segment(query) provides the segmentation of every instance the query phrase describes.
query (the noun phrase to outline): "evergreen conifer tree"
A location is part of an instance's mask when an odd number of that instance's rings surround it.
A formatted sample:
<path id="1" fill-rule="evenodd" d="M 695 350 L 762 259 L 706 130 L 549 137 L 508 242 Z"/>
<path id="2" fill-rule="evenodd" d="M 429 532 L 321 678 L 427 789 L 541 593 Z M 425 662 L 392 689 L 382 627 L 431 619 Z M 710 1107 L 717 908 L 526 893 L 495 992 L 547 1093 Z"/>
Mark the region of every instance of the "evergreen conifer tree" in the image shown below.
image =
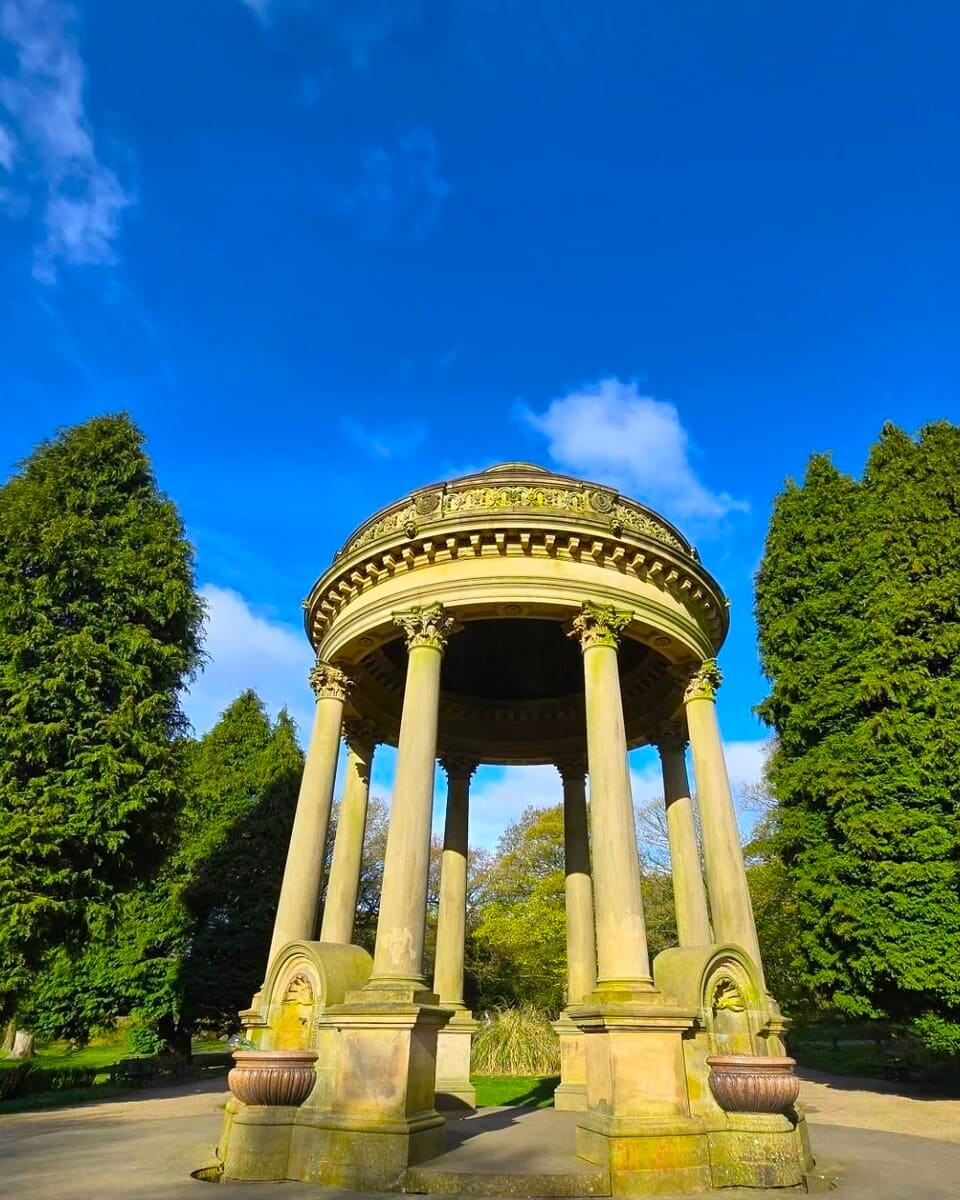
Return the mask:
<path id="1" fill-rule="evenodd" d="M 123 897 L 119 920 L 75 962 L 60 951 L 50 959 L 31 996 L 32 1026 L 44 1035 L 83 1038 L 118 1015 L 134 1014 L 141 1026 L 140 1047 L 189 1055 L 191 1036 L 199 1028 L 232 1029 L 262 980 L 303 763 L 292 719 L 283 711 L 272 727 L 257 694 L 247 690 L 224 711 L 216 725 L 189 748 L 185 788 L 189 798 L 179 814 L 171 853 L 157 874 Z"/>
<path id="2" fill-rule="evenodd" d="M 0 490 L 0 821 L 0 1010 L 12 1011 L 39 962 L 57 943 L 78 946 L 109 910 L 113 897 L 154 869 L 161 860 L 181 795 L 183 718 L 177 695 L 199 662 L 202 603 L 195 592 L 192 553 L 175 506 L 157 488 L 139 431 L 126 415 L 99 417 L 63 432 L 37 448 Z"/>
<path id="3" fill-rule="evenodd" d="M 944 423 L 925 428 L 917 441 L 892 426 L 885 427 L 859 484 L 840 475 L 824 458 L 813 458 L 801 489 L 790 484 L 775 506 L 757 586 L 757 610 L 762 666 L 773 686 L 759 712 L 779 735 L 768 773 L 780 806 L 780 847 L 794 892 L 806 985 L 824 1002 L 852 1016 L 915 1017 L 944 1044 L 960 1045 L 960 893 L 957 808 L 960 786 L 956 753 L 960 722 L 960 430 Z"/>

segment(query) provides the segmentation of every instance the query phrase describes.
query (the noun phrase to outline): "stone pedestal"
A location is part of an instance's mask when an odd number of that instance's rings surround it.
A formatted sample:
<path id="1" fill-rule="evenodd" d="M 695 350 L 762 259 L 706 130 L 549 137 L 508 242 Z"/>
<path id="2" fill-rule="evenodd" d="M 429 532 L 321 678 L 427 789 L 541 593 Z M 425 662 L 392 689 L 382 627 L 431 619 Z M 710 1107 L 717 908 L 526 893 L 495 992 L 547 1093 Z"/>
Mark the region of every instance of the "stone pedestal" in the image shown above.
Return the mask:
<path id="1" fill-rule="evenodd" d="M 287 1177 L 342 1188 L 381 1191 L 402 1191 L 405 1168 L 442 1152 L 445 1120 L 433 1107 L 438 1032 L 449 1020 L 451 1011 L 398 996 L 371 1003 L 367 993 L 355 993 L 343 1004 L 327 1011 L 323 1023 L 336 1030 L 337 1053 L 330 1107 L 323 1109 L 302 1108 L 292 1132 Z"/>
<path id="2" fill-rule="evenodd" d="M 586 1109 L 586 1060 L 585 1035 L 565 1012 L 553 1026 L 560 1042 L 561 1066 L 561 1081 L 554 1093 L 554 1107 L 563 1111 L 580 1111 Z"/>
<path id="3" fill-rule="evenodd" d="M 476 1106 L 476 1092 L 470 1080 L 471 1049 L 473 1036 L 479 1024 L 465 1007 L 456 1010 L 450 1022 L 438 1032 L 437 1043 L 436 1076 L 436 1103 L 438 1108 L 445 1110 L 474 1110 Z"/>

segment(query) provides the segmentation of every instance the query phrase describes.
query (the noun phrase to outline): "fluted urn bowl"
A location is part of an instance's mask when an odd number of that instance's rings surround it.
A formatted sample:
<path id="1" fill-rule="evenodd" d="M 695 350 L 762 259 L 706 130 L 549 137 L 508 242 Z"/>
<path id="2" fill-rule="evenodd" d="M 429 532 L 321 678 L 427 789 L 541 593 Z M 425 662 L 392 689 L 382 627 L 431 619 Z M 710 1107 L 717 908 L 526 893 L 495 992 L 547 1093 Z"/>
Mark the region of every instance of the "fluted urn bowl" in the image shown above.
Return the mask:
<path id="1" fill-rule="evenodd" d="M 228 1075 L 228 1085 L 232 1093 L 245 1104 L 267 1106 L 300 1106 L 309 1095 L 316 1080 L 314 1068 L 317 1052 L 310 1050 L 278 1050 L 233 1051 L 234 1064 Z"/>
<path id="2" fill-rule="evenodd" d="M 748 1113 L 776 1113 L 785 1111 L 796 1103 L 799 1093 L 799 1081 L 792 1071 L 797 1061 L 788 1057 L 737 1055 L 716 1055 L 705 1058 L 710 1069 L 709 1086 L 720 1107 L 729 1112 Z"/>

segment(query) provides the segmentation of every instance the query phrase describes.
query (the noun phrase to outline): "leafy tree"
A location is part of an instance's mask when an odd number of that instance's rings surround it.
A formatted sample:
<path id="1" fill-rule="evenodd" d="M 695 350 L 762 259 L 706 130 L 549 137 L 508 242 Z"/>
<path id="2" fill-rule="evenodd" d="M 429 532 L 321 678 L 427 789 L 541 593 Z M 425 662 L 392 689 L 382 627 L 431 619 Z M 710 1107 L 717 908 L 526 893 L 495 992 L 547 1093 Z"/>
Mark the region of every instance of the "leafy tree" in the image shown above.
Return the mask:
<path id="1" fill-rule="evenodd" d="M 483 891 L 483 903 L 471 940 L 470 968 L 478 986 L 478 1001 L 481 1006 L 528 1002 L 554 1013 L 562 1007 L 566 970 L 565 889 L 562 805 L 546 809 L 529 808 L 503 833 Z"/>
<path id="2" fill-rule="evenodd" d="M 109 1024 L 117 1014 L 133 1013 L 145 1028 L 141 1047 L 189 1054 L 191 1034 L 201 1027 L 231 1028 L 262 980 L 302 767 L 293 723 L 284 711 L 272 727 L 256 694 L 247 690 L 225 710 L 216 726 L 188 749 L 186 783 L 188 799 L 177 818 L 173 850 L 157 874 L 124 897 L 119 919 L 76 961 L 61 951 L 54 954 L 30 998 L 35 1029 L 48 1035 L 84 1039 L 94 1027 Z"/>
<path id="3" fill-rule="evenodd" d="M 812 459 L 802 486 L 789 485 L 775 505 L 757 585 L 757 612 L 762 664 L 772 691 L 758 711 L 777 732 L 778 746 L 770 765 L 770 782 L 781 804 L 779 843 L 796 901 L 804 982 L 822 1001 L 851 1016 L 923 1017 L 918 1028 L 946 1045 L 960 1020 L 960 888 L 958 830 L 960 704 L 960 429 L 943 422 L 923 428 L 917 440 L 888 424 L 873 448 L 861 483 L 839 474 L 823 456 Z"/>
<path id="4" fill-rule="evenodd" d="M 199 663 L 202 604 L 195 591 L 192 552 L 174 504 L 158 491 L 139 431 L 126 415 L 95 418 L 39 446 L 0 490 L 0 848 L 0 1015 L 10 1015 L 42 958 L 58 944 L 80 945 L 109 913 L 114 896 L 153 871 L 163 859 L 181 792 L 184 721 L 177 694 Z"/>

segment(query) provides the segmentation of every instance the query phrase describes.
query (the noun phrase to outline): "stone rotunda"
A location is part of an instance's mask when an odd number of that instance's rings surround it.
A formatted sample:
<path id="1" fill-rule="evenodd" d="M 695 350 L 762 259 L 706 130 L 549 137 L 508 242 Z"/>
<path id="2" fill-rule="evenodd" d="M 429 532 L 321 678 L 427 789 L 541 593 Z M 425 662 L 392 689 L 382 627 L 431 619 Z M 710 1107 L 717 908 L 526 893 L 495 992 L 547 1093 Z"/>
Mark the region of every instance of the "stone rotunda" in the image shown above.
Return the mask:
<path id="1" fill-rule="evenodd" d="M 557 1026 L 563 1054 L 556 1107 L 578 1110 L 576 1154 L 599 1168 L 612 1195 L 699 1191 L 720 1186 L 800 1186 L 810 1163 L 802 1118 L 788 1101 L 721 1106 L 710 1080 L 709 1055 L 736 1055 L 763 1068 L 781 1059 L 786 1022 L 766 989 L 715 707 L 720 678 L 715 659 L 728 627 L 727 601 L 688 540 L 664 518 L 609 488 L 518 462 L 425 488 L 377 513 L 352 534 L 305 600 L 306 630 L 318 657 L 310 676 L 316 707 L 264 984 L 241 1020 L 259 1052 L 307 1050 L 314 1059 L 303 1103 L 229 1103 L 220 1150 L 227 1178 L 296 1179 L 363 1190 L 405 1190 L 410 1168 L 442 1153 L 446 1120 L 437 1107 L 474 1104 L 468 1064 L 474 1020 L 464 1004 L 463 975 L 470 780 L 478 764 L 555 764 L 565 820 L 568 1003 Z M 679 945 L 648 960 L 627 751 L 656 745 L 662 764 Z M 381 742 L 398 747 L 374 956 L 351 944 L 373 752 Z M 424 938 L 436 759 L 449 780 L 434 979 L 424 977 Z M 318 913 L 326 838 L 341 738 L 349 750 L 324 912 Z M 689 743 L 695 779 L 699 837 L 684 756 Z"/>

